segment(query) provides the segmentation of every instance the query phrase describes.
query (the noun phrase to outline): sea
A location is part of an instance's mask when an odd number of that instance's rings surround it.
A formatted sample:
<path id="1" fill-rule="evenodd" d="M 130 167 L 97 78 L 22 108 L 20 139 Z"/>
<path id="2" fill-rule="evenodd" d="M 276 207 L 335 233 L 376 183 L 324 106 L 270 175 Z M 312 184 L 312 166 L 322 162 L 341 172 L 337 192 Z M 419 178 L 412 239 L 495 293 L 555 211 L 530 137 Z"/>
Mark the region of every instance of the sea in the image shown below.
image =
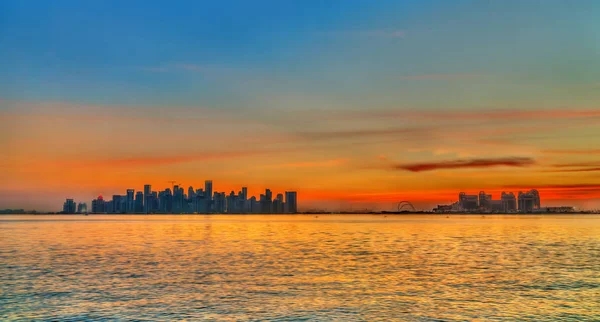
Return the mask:
<path id="1" fill-rule="evenodd" d="M 600 215 L 88 215 L 0 215 L 0 321 L 445 321 L 600 321 Z"/>

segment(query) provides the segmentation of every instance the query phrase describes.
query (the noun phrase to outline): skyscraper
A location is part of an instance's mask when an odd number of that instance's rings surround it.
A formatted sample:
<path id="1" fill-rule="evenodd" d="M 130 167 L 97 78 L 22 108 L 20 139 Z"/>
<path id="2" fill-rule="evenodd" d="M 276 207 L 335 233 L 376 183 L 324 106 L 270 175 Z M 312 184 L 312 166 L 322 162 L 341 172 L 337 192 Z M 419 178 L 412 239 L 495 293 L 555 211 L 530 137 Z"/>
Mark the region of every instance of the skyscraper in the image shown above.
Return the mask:
<path id="1" fill-rule="evenodd" d="M 504 212 L 516 212 L 517 208 L 517 204 L 515 195 L 511 191 L 510 193 L 502 192 L 501 196 L 502 210 Z"/>
<path id="2" fill-rule="evenodd" d="M 519 212 L 532 212 L 535 210 L 540 209 L 540 199 L 539 192 L 534 189 L 531 190 L 524 193 L 519 191 L 518 195 L 518 202 Z"/>
<path id="3" fill-rule="evenodd" d="M 241 193 L 241 197 L 244 201 L 248 199 L 248 191 L 247 187 L 242 187 Z"/>
<path id="4" fill-rule="evenodd" d="M 144 213 L 148 213 L 149 211 L 149 206 L 147 201 L 149 197 L 151 194 L 151 186 L 150 184 L 146 184 L 145 186 L 144 184 L 144 193 L 143 197 L 144 202 L 143 203 L 143 211 Z"/>
<path id="5" fill-rule="evenodd" d="M 102 196 L 101 195 L 97 197 L 99 198 L 93 200 L 92 203 L 92 213 L 104 213 L 105 211 L 105 203 Z"/>
<path id="6" fill-rule="evenodd" d="M 66 199 L 65 203 L 63 205 L 63 213 L 68 214 L 74 214 L 76 211 L 76 204 L 73 199 Z"/>
<path id="7" fill-rule="evenodd" d="M 460 210 L 465 211 L 472 211 L 477 209 L 478 207 L 479 199 L 477 195 L 467 195 L 466 193 L 462 192 L 459 195 L 459 204 Z"/>
<path id="8" fill-rule="evenodd" d="M 143 212 L 143 199 L 144 199 L 142 191 L 138 191 L 135 196 L 135 202 L 134 211 L 135 213 L 139 213 Z"/>
<path id="9" fill-rule="evenodd" d="M 209 213 L 213 210 L 212 206 L 213 194 L 213 184 L 212 180 L 207 180 L 206 179 L 205 184 L 204 194 L 207 205 L 207 212 Z"/>
<path id="10" fill-rule="evenodd" d="M 297 213 L 297 192 L 293 191 L 286 191 L 285 194 L 285 212 L 288 213 Z"/>
<path id="11" fill-rule="evenodd" d="M 82 203 L 78 203 L 77 208 L 77 213 L 87 213 L 87 204 L 83 202 Z"/>
<path id="12" fill-rule="evenodd" d="M 135 190 L 133 189 L 127 189 L 126 200 L 126 205 L 125 209 L 127 213 L 133 213 L 134 211 L 135 204 L 134 203 L 134 196 Z"/>
<path id="13" fill-rule="evenodd" d="M 204 190 L 205 198 L 209 200 L 212 200 L 213 194 L 213 184 L 212 180 L 206 180 L 205 182 L 205 186 Z"/>

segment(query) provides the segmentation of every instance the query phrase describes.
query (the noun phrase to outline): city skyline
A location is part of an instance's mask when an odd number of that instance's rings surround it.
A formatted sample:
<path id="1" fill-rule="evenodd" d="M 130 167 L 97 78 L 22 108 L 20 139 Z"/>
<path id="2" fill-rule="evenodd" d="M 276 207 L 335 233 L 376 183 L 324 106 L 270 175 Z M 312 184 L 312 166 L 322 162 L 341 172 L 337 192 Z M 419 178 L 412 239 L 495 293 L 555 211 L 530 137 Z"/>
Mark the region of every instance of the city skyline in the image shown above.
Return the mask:
<path id="1" fill-rule="evenodd" d="M 398 201 L 409 200 L 422 210 L 455 200 L 456 191 L 484 190 L 498 196 L 502 191 L 538 189 L 549 206 L 571 205 L 585 209 L 600 209 L 600 126 L 600 61 L 598 57 L 600 3 L 596 1 L 467 1 L 456 3 L 437 1 L 304 1 L 292 3 L 275 1 L 229 2 L 184 1 L 168 5 L 143 1 L 104 1 L 95 3 L 68 0 L 43 2 L 3 1 L 0 5 L 0 146 L 6 155 L 0 163 L 0 208 L 56 210 L 58 200 L 121 192 L 153 181 L 162 189 L 172 180 L 186 184 L 213 178 L 225 192 L 244 184 L 255 195 L 269 186 L 275 191 L 294 190 L 302 194 L 302 206 L 308 209 L 392 209 Z"/>
<path id="2" fill-rule="evenodd" d="M 242 187 L 237 193 L 233 190 L 229 193 L 213 190 L 213 180 L 205 180 L 203 188 L 194 189 L 191 185 L 187 189 L 171 180 L 172 187 L 161 190 L 153 190 L 151 184 L 145 184 L 142 190 L 127 189 L 125 195 L 114 194 L 111 199 L 105 199 L 102 194 L 93 199 L 89 204 L 85 201 L 78 201 L 72 198 L 67 198 L 63 204 L 62 213 L 68 214 L 85 213 L 134 214 L 172 213 L 177 214 L 208 214 L 212 213 L 247 214 L 255 213 L 266 214 L 294 214 L 298 212 L 297 191 L 287 191 L 275 194 L 268 188 L 258 197 L 248 194 L 248 187 Z"/>

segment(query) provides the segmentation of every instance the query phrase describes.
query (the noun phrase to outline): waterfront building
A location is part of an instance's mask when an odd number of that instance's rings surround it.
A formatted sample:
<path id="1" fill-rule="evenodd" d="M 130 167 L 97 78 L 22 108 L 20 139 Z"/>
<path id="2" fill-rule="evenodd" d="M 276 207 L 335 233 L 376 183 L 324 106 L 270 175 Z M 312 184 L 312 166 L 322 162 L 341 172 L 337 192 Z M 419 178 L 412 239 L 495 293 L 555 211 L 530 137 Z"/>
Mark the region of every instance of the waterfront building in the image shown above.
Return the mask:
<path id="1" fill-rule="evenodd" d="M 142 191 L 138 191 L 135 196 L 135 201 L 134 212 L 137 213 L 142 213 L 143 211 L 143 193 Z"/>
<path id="2" fill-rule="evenodd" d="M 213 188 L 211 180 L 205 180 L 205 190 L 201 189 L 195 190 L 192 186 L 188 187 L 186 194 L 184 189 L 178 185 L 173 185 L 173 191 L 168 188 L 161 192 L 152 191 L 150 184 L 144 185 L 143 191 L 136 191 L 132 189 L 126 189 L 126 194 L 122 195 L 118 194 L 113 195 L 111 200 L 105 200 L 100 196 L 92 201 L 91 213 L 174 213 L 178 214 L 203 213 L 297 213 L 297 201 L 296 192 L 285 192 L 286 195 L 279 193 L 274 200 L 271 189 L 265 189 L 265 194 L 261 195 L 260 201 L 255 197 L 248 198 L 248 187 L 243 187 L 236 194 L 233 190 L 227 195 L 223 192 L 212 192 L 212 197 L 210 194 Z M 78 205 L 72 199 L 68 199 L 63 206 L 63 211 L 67 213 L 87 212 L 87 206 Z"/>
<path id="3" fill-rule="evenodd" d="M 88 209 L 87 211 L 87 204 L 84 202 L 80 202 L 82 203 L 78 203 L 77 208 L 77 213 L 87 213 Z"/>
<path id="4" fill-rule="evenodd" d="M 517 210 L 517 204 L 515 195 L 511 191 L 510 193 L 502 192 L 501 197 L 502 208 L 502 212 L 510 213 L 511 212 L 516 212 Z"/>
<path id="5" fill-rule="evenodd" d="M 462 193 L 459 193 L 459 206 L 461 211 L 472 211 L 477 210 L 478 206 L 478 199 L 479 199 L 477 195 L 468 195 L 464 192 L 460 192 Z"/>
<path id="6" fill-rule="evenodd" d="M 284 212 L 294 214 L 292 213 L 297 213 L 297 192 L 295 191 L 286 191 L 285 194 L 285 199 Z"/>
<path id="7" fill-rule="evenodd" d="M 491 211 L 491 206 L 492 196 L 491 194 L 487 194 L 483 191 L 480 191 L 479 194 L 479 208 L 484 211 Z"/>
<path id="8" fill-rule="evenodd" d="M 126 204 L 125 209 L 126 213 L 133 213 L 135 209 L 134 196 L 135 190 L 133 189 L 127 189 L 126 192 Z"/>
<path id="9" fill-rule="evenodd" d="M 532 190 L 525 192 L 518 192 L 518 208 L 519 212 L 525 212 L 523 213 L 533 212 L 540 209 L 540 199 L 539 192 L 533 188 Z"/>
<path id="10" fill-rule="evenodd" d="M 92 201 L 92 213 L 104 213 L 105 211 L 105 203 L 102 196 L 101 195 Z"/>
<path id="11" fill-rule="evenodd" d="M 76 211 L 76 204 L 74 200 L 72 199 L 66 199 L 66 200 L 63 205 L 63 213 L 68 214 L 74 214 Z"/>

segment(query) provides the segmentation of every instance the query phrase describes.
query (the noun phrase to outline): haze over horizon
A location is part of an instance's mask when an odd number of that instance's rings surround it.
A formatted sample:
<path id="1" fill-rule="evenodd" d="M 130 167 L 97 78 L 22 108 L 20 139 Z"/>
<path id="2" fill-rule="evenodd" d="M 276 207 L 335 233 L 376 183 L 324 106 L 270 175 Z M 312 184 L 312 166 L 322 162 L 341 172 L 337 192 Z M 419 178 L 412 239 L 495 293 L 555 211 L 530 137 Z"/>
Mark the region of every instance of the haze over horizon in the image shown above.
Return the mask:
<path id="1" fill-rule="evenodd" d="M 202 185 L 207 178 L 215 181 L 215 190 L 228 192 L 247 185 L 250 195 L 258 195 L 265 189 L 298 191 L 299 208 L 349 209 L 366 208 L 389 210 L 400 200 L 409 200 L 422 210 L 456 200 L 460 191 L 475 193 L 484 190 L 499 199 L 500 192 L 539 189 L 543 206 L 562 205 L 591 209 L 600 207 L 600 1 L 528 1 L 328 1 L 226 1 L 211 3 L 184 1 L 173 4 L 132 1 L 83 2 L 66 0 L 47 2 L 1 1 L 0 11 L 0 147 L 5 152 L 1 162 L 0 208 L 59 210 L 65 197 L 87 202 L 99 195 L 123 194 L 127 188 L 141 189 L 145 183 L 164 190 L 172 179 L 184 187 Z"/>

